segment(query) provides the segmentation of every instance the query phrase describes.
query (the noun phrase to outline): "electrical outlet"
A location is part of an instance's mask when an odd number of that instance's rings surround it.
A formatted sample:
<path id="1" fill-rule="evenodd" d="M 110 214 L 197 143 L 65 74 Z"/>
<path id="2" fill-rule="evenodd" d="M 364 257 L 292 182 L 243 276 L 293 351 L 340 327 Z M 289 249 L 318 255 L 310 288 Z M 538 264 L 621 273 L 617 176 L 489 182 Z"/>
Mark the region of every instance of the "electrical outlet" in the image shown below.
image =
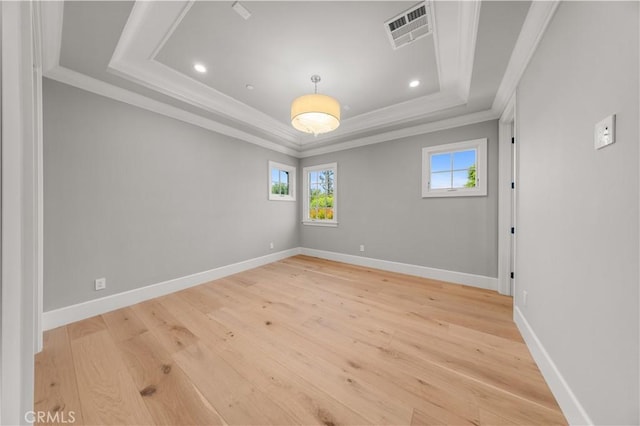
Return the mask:
<path id="1" fill-rule="evenodd" d="M 272 242 L 270 242 L 270 246 L 269 244 L 270 249 L 274 249 L 274 243 Z"/>
<path id="2" fill-rule="evenodd" d="M 364 245 L 360 245 L 359 251 L 362 252 L 366 251 L 365 250 L 365 246 Z"/>
<path id="3" fill-rule="evenodd" d="M 606 146 L 613 144 L 615 141 L 615 114 L 607 117 L 602 120 L 595 125 L 594 136 L 594 141 L 595 149 L 600 149 Z"/>
<path id="4" fill-rule="evenodd" d="M 106 278 L 97 278 L 99 279 L 95 279 L 94 283 L 96 291 L 105 289 L 106 287 Z"/>
<path id="5" fill-rule="evenodd" d="M 523 295 L 522 302 L 523 306 L 527 306 L 527 304 L 528 292 L 525 290 L 523 290 Z"/>

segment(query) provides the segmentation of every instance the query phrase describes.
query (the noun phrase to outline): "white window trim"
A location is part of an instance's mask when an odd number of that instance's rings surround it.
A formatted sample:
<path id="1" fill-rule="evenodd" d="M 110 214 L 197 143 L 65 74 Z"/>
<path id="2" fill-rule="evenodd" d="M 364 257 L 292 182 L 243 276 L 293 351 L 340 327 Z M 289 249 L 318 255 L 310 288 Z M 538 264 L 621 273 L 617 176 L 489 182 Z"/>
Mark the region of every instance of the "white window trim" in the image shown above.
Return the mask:
<path id="1" fill-rule="evenodd" d="M 332 227 L 338 226 L 338 171 L 337 162 L 318 165 L 316 165 L 303 168 L 303 219 L 302 223 L 306 225 Z M 327 170 L 328 169 L 332 169 L 334 173 L 334 196 L 333 209 L 334 213 L 333 220 L 315 219 L 309 219 L 309 173 L 315 171 Z"/>
<path id="2" fill-rule="evenodd" d="M 268 161 L 268 199 L 274 201 L 296 201 L 296 167 L 272 161 Z M 272 191 L 272 170 L 275 169 L 286 171 L 289 173 L 289 195 L 284 195 L 274 194 L 270 191 Z"/>
<path id="3" fill-rule="evenodd" d="M 422 148 L 422 173 L 421 177 L 422 185 L 422 198 L 443 197 L 454 197 L 483 196 L 487 196 L 487 138 L 472 140 L 427 147 Z M 431 175 L 430 164 L 430 156 L 434 154 L 459 151 L 469 150 L 474 148 L 477 153 L 476 174 L 477 186 L 473 188 L 439 189 L 431 189 L 429 180 Z"/>

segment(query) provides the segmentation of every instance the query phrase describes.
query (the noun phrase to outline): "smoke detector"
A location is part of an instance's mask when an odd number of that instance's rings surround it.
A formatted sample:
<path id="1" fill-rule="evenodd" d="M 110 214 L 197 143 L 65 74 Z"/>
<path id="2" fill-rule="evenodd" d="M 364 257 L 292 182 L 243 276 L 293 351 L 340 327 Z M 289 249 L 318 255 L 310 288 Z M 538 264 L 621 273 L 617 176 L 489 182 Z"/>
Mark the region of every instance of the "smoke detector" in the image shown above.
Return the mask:
<path id="1" fill-rule="evenodd" d="M 392 46 L 395 49 L 405 46 L 421 38 L 433 33 L 432 14 L 432 9 L 430 1 L 422 1 L 405 11 L 391 18 L 384 23 L 384 26 Z"/>

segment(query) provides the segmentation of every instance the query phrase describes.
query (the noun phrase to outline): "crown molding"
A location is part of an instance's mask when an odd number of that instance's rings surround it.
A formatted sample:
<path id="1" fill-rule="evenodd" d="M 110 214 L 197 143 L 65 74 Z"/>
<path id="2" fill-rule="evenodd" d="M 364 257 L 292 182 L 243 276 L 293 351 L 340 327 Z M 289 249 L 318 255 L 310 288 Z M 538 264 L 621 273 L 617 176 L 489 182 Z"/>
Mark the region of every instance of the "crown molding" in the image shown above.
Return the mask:
<path id="1" fill-rule="evenodd" d="M 139 107 L 163 115 L 254 144 L 262 147 L 293 156 L 297 158 L 299 154 L 298 145 L 291 147 L 284 146 L 256 136 L 167 104 L 93 78 L 69 69 L 59 66 L 61 47 L 64 10 L 64 1 L 47 1 L 40 3 L 42 46 L 42 73 L 45 77 L 103 96 Z M 148 2 L 136 2 L 136 6 L 143 5 Z M 132 13 L 128 20 L 135 19 Z"/>
<path id="2" fill-rule="evenodd" d="M 459 34 L 458 21 L 458 6 L 456 2 L 433 2 L 432 5 L 434 9 L 433 16 L 433 35 L 440 90 L 456 90 L 457 85 L 458 67 L 458 49 L 457 42 Z"/>
<path id="3" fill-rule="evenodd" d="M 466 1 L 459 3 L 460 12 L 459 15 L 459 23 L 458 44 L 459 48 L 458 55 L 459 70 L 458 85 L 458 94 L 466 103 L 469 97 L 476 47 L 477 37 L 480 17 L 481 0 L 474 0 L 472 1 Z"/>
<path id="4" fill-rule="evenodd" d="M 39 2 L 41 21 L 40 19 L 42 44 L 42 70 L 45 72 L 58 66 L 59 62 L 61 48 L 64 5 L 64 1 L 45 1 Z"/>
<path id="5" fill-rule="evenodd" d="M 58 66 L 47 71 L 45 77 L 112 99 L 122 102 L 228 136 L 297 158 L 304 158 L 398 139 L 486 121 L 499 118 L 492 110 L 488 110 L 388 132 L 327 146 L 302 150 L 292 149 L 201 116 L 102 81 L 63 67 Z"/>
<path id="6" fill-rule="evenodd" d="M 440 90 L 444 92 L 454 92 L 465 104 L 469 96 L 480 16 L 481 1 L 477 0 L 468 1 L 434 2 L 434 18 L 433 22 L 434 30 L 433 34 L 435 47 Z"/>
<path id="7" fill-rule="evenodd" d="M 197 0 L 186 0 L 186 4 L 183 9 L 181 13 L 177 16 L 173 24 L 166 33 L 164 37 L 156 47 L 149 58 L 154 60 L 159 53 L 173 34 L 179 25 L 193 5 Z"/>
<path id="8" fill-rule="evenodd" d="M 219 133 L 228 136 L 235 138 L 275 151 L 299 158 L 299 151 L 267 140 L 251 134 L 184 110 L 102 81 L 63 67 L 58 66 L 45 72 L 46 77 L 87 91 L 163 115 Z"/>
<path id="9" fill-rule="evenodd" d="M 193 0 L 182 0 L 168 4 L 161 2 L 136 2 L 125 26 L 110 62 L 108 70 L 118 76 L 211 112 L 223 115 L 260 129 L 281 140 L 297 143 L 301 147 L 312 138 L 294 130 L 290 126 L 275 119 L 270 116 L 155 60 L 155 56 L 180 23 L 193 3 Z M 446 61 L 446 65 L 439 64 L 440 92 L 375 110 L 343 121 L 336 132 L 313 139 L 326 143 L 360 131 L 383 125 L 397 125 L 435 112 L 464 104 L 468 100 L 479 18 L 480 2 L 476 1 L 455 3 L 438 19 L 441 27 L 451 29 L 452 34 L 436 40 L 447 40 L 447 45 L 436 46 L 436 62 Z M 439 57 L 438 52 L 447 52 L 443 60 Z M 442 70 L 451 77 L 445 78 Z"/>
<path id="10" fill-rule="evenodd" d="M 497 113 L 501 114 L 514 94 L 517 86 L 539 43 L 543 36 L 561 0 L 551 0 L 549 1 L 533 1 L 528 12 L 520 33 L 516 42 L 502 80 L 497 92 L 491 109 Z"/>
<path id="11" fill-rule="evenodd" d="M 108 71 L 120 77 L 208 111 L 248 123 L 267 132 L 280 139 L 292 142 L 297 142 L 297 132 L 289 126 L 280 122 L 268 115 L 165 65 L 154 60 L 153 56 L 179 24 L 194 2 L 185 0 L 170 2 L 152 2 L 136 1 L 108 66 Z"/>
<path id="12" fill-rule="evenodd" d="M 475 52 L 480 6 L 479 1 L 457 3 L 453 2 L 438 3 L 437 7 L 442 16 L 433 22 L 435 28 L 439 23 L 450 31 L 455 30 L 454 42 L 448 43 L 454 46 L 455 57 L 450 53 L 444 61 L 436 51 L 439 74 L 447 73 L 456 77 L 449 80 L 441 78 L 441 89 L 447 85 L 448 90 L 376 110 L 344 121 L 339 129 L 331 134 L 314 139 L 298 134 L 284 125 L 288 137 L 278 137 L 283 142 L 277 143 L 108 83 L 59 66 L 64 5 L 62 1 L 43 2 L 43 72 L 46 77 L 107 97 L 260 146 L 298 158 L 306 157 L 368 145 L 494 119 L 501 115 L 496 109 L 488 110 L 416 126 L 359 138 L 356 132 L 392 124 L 399 124 L 441 110 L 465 104 L 472 71 L 473 55 L 463 52 Z M 178 77 L 191 79 L 170 68 L 152 60 L 192 5 L 193 0 L 184 0 L 180 2 L 172 2 L 170 12 L 161 17 L 162 23 L 160 30 L 144 27 L 150 31 L 140 33 L 139 28 L 152 11 L 156 2 L 136 2 L 127 23 L 120 40 L 111 60 L 119 61 L 120 65 L 125 71 L 109 70 L 119 76 L 135 74 L 138 70 L 127 68 L 131 64 L 122 60 L 133 46 L 144 50 L 134 52 L 159 69 L 163 69 L 169 81 Z M 211 111 L 202 105 L 211 103 L 199 88 L 190 100 L 182 93 L 155 89 L 172 97 Z M 346 142 L 323 146 L 318 146 L 351 135 L 356 138 Z M 437 51 L 452 47 L 438 42 L 437 31 L 433 30 Z M 143 75 L 140 80 L 133 78 L 134 82 L 150 87 L 145 79 L 152 76 Z M 256 122 L 245 116 L 241 119 L 255 126 Z M 142 47 L 136 44 L 140 38 L 145 39 Z M 461 80 L 457 79 L 462 75 L 467 75 Z M 208 88 L 195 80 L 191 81 Z"/>
<path id="13" fill-rule="evenodd" d="M 415 126 L 378 134 L 341 143 L 316 148 L 306 149 L 299 153 L 299 158 L 303 158 L 365 146 L 417 135 L 432 133 L 438 131 L 497 119 L 500 116 L 491 109 L 460 116 Z"/>
<path id="14" fill-rule="evenodd" d="M 307 143 L 311 142 L 315 143 L 325 143 L 354 134 L 361 131 L 369 130 L 388 125 L 396 125 L 417 119 L 436 112 L 465 104 L 465 102 L 452 92 L 439 92 L 428 96 L 414 99 L 379 109 L 353 117 L 343 122 L 338 129 L 328 134 L 321 135 L 314 137 L 310 135 L 305 137 L 301 143 L 302 147 Z"/>
<path id="15" fill-rule="evenodd" d="M 500 116 L 500 123 L 510 123 L 514 121 L 515 117 L 515 111 L 516 97 L 515 92 L 507 102 Z"/>

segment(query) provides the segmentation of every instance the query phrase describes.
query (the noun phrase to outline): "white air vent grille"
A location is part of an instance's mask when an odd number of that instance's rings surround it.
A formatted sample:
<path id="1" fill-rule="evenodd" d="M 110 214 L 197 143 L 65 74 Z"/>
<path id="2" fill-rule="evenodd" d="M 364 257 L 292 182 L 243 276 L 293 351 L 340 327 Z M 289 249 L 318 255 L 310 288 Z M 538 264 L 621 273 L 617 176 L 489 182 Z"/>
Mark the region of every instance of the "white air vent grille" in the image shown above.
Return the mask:
<path id="1" fill-rule="evenodd" d="M 430 2 L 424 1 L 415 5 L 409 9 L 385 22 L 385 29 L 388 35 L 393 48 L 397 49 L 431 33 L 433 32 Z"/>

